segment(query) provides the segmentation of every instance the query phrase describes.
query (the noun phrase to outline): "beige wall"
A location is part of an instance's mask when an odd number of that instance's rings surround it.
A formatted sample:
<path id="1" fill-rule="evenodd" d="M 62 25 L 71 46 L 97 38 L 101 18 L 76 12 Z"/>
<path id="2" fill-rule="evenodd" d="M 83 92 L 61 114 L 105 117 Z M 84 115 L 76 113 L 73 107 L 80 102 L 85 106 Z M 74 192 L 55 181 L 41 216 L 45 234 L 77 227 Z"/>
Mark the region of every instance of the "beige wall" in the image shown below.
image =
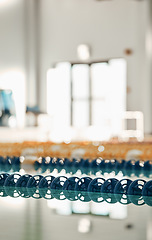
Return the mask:
<path id="1" fill-rule="evenodd" d="M 25 46 L 24 33 L 25 35 L 24 28 L 24 0 L 13 0 L 9 1 L 8 0 L 0 2 L 0 74 L 2 74 L 7 71 L 12 70 L 17 70 L 21 71 L 25 73 Z"/>

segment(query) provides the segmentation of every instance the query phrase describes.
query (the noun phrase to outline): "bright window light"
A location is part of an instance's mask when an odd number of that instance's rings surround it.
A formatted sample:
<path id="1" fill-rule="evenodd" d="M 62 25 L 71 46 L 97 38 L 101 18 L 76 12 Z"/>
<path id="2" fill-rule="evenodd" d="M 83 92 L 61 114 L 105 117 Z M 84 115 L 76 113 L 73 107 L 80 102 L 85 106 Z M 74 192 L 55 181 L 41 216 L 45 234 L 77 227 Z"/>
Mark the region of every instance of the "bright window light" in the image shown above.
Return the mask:
<path id="1" fill-rule="evenodd" d="M 110 205 L 108 203 L 104 202 L 100 204 L 99 203 L 91 202 L 91 213 L 97 215 L 108 216 L 109 214 L 109 209 L 108 205 Z"/>
<path id="2" fill-rule="evenodd" d="M 85 127 L 89 125 L 89 117 L 88 119 L 89 111 L 89 105 L 87 100 L 83 101 L 75 101 L 73 105 L 73 126 L 79 128 Z"/>
<path id="3" fill-rule="evenodd" d="M 77 64 L 73 66 L 72 74 L 73 74 L 72 88 L 73 104 L 73 126 L 79 128 L 85 127 L 89 125 L 89 101 L 88 103 L 89 95 L 89 69 L 88 65 L 84 64 Z"/>
<path id="4" fill-rule="evenodd" d="M 109 91 L 110 83 L 109 65 L 106 63 L 94 63 L 96 64 L 92 64 L 91 68 L 92 74 L 92 97 L 95 99 L 102 99 L 100 100 L 105 101 Z"/>
<path id="5" fill-rule="evenodd" d="M 9 212 L 11 209 L 15 210 L 13 209 L 18 209 L 23 207 L 25 204 L 25 202 L 26 200 L 20 197 L 18 198 L 13 198 L 8 196 L 7 198 L 1 198 L 0 201 L 1 207 L 2 205 L 5 209 L 6 206 L 7 210 L 9 207 Z"/>
<path id="6" fill-rule="evenodd" d="M 47 112 L 52 118 L 53 129 L 58 129 L 59 125 L 61 127 L 65 127 L 70 125 L 70 79 L 69 72 L 70 64 L 68 63 L 62 63 L 64 64 L 59 64 L 54 70 L 54 68 L 49 70 L 47 74 Z"/>
<path id="7" fill-rule="evenodd" d="M 72 203 L 72 212 L 74 213 L 85 214 L 90 213 L 90 203 L 88 202 L 82 202 L 79 200 Z"/>
<path id="8" fill-rule="evenodd" d="M 110 207 L 109 215 L 111 219 L 123 219 L 127 218 L 127 206 L 123 205 L 119 203 L 117 203 L 113 205 Z"/>
<path id="9" fill-rule="evenodd" d="M 122 123 L 122 114 L 126 109 L 126 61 L 122 59 L 114 59 L 106 63 L 100 63 L 92 65 L 92 95 L 93 99 L 92 106 L 92 124 L 95 126 L 102 126 L 104 131 L 105 127 L 111 130 L 111 135 L 117 135 L 121 132 L 122 128 L 121 121 Z"/>
<path id="10" fill-rule="evenodd" d="M 62 201 L 55 199 L 51 199 L 53 200 L 49 200 L 48 199 L 47 204 L 50 209 L 55 209 L 57 214 L 62 215 L 71 215 L 72 213 L 71 202 L 67 200 Z"/>
<path id="11" fill-rule="evenodd" d="M 73 66 L 72 75 L 73 75 L 72 88 L 73 98 L 76 99 L 85 99 L 89 97 L 89 68 L 87 64 L 77 64 Z"/>
<path id="12" fill-rule="evenodd" d="M 56 65 L 56 68 L 49 69 L 47 75 L 47 111 L 50 115 L 52 119 L 52 128 L 56 139 L 60 135 L 64 142 L 64 133 L 66 128 L 72 123 L 72 127 L 77 131 L 77 133 L 74 139 L 80 140 L 84 139 L 92 141 L 100 141 L 107 140 L 114 136 L 119 136 L 122 130 L 122 115 L 125 110 L 126 112 L 126 61 L 123 59 L 114 59 L 106 63 L 94 63 L 90 65 L 86 64 L 79 64 L 61 63 Z M 70 133 L 68 139 L 71 141 Z"/>

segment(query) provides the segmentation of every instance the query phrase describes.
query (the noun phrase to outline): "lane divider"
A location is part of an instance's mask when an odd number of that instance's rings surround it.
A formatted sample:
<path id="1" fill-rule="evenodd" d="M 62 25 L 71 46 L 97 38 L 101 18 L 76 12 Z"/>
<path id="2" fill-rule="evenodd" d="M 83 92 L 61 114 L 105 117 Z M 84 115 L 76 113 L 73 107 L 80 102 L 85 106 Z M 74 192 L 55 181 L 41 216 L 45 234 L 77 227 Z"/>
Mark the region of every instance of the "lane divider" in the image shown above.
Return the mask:
<path id="1" fill-rule="evenodd" d="M 69 177 L 61 176 L 55 177 L 51 175 L 43 176 L 39 174 L 33 176 L 29 174 L 21 175 L 18 173 L 10 174 L 6 173 L 2 173 L 0 176 L 0 196 L 3 197 L 10 196 L 14 198 L 19 197 L 27 198 L 31 197 L 37 199 L 43 198 L 47 199 L 51 199 L 55 198 L 59 200 L 67 199 L 71 201 L 79 200 L 83 202 L 87 202 L 92 201 L 99 203 L 105 201 L 110 204 L 118 202 L 125 205 L 132 203 L 138 206 L 145 204 L 152 206 L 152 180 L 146 182 L 144 179 L 137 179 L 134 181 L 126 178 L 126 179 L 119 180 L 115 178 L 103 179 L 105 178 L 100 177 L 92 179 L 92 178 L 88 176 L 80 178 L 76 176 Z"/>

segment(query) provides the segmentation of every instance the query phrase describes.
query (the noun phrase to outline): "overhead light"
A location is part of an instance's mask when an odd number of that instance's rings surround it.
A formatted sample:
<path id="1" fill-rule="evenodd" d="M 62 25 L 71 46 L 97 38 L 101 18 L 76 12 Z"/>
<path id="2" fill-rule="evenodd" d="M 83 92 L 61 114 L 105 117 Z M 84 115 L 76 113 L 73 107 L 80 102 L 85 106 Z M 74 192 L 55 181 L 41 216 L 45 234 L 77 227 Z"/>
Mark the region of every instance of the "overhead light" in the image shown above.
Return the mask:
<path id="1" fill-rule="evenodd" d="M 78 44 L 77 50 L 77 54 L 79 59 L 83 61 L 89 60 L 90 56 L 90 47 L 86 44 L 80 44 L 79 46 Z"/>
<path id="2" fill-rule="evenodd" d="M 78 225 L 78 232 L 82 233 L 86 233 L 90 232 L 91 225 L 91 221 L 87 218 L 83 218 L 79 220 Z"/>

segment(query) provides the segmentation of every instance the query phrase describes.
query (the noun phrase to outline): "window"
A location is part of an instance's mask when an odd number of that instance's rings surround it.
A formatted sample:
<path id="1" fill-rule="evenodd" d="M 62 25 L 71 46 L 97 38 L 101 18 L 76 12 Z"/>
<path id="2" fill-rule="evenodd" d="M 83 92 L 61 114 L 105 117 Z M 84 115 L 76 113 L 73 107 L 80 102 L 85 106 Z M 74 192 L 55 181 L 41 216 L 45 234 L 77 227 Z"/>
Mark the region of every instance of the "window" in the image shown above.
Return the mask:
<path id="1" fill-rule="evenodd" d="M 60 63 L 56 64 L 55 68 L 48 71 L 47 78 L 47 100 L 48 104 L 47 106 L 48 112 L 53 116 L 54 122 L 54 126 L 71 126 L 78 129 L 92 127 L 100 128 L 101 131 L 108 131 L 111 136 L 117 135 L 121 130 L 121 115 L 126 109 L 126 61 L 123 59 L 114 59 L 102 62 L 80 63 Z"/>

